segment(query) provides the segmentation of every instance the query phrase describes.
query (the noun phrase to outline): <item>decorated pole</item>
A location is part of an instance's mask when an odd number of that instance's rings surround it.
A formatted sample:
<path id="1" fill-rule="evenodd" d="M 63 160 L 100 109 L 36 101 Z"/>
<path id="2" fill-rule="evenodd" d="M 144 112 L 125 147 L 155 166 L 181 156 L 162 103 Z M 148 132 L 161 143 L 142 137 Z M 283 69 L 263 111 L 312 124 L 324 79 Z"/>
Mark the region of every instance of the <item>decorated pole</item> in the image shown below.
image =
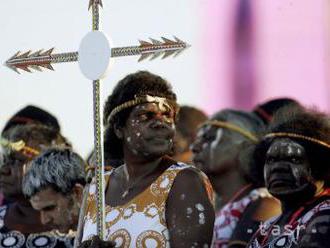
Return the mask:
<path id="1" fill-rule="evenodd" d="M 140 55 L 139 61 L 146 59 L 152 60 L 158 57 L 166 58 L 172 55 L 175 57 L 184 51 L 190 45 L 174 36 L 174 40 L 162 37 L 161 41 L 152 38 L 149 42 L 141 40 L 139 45 L 113 48 L 107 37 L 103 32 L 99 31 L 100 18 L 99 7 L 103 7 L 102 0 L 89 0 L 89 4 L 88 8 L 92 13 L 92 31 L 86 34 L 80 44 L 78 52 L 58 53 L 53 53 L 54 48 L 44 51 L 42 50 L 32 53 L 28 51 L 24 53 L 18 52 L 4 63 L 5 65 L 18 73 L 20 69 L 32 73 L 32 69 L 41 71 L 43 67 L 54 71 L 52 64 L 57 63 L 74 62 L 78 61 L 80 69 L 84 76 L 93 82 L 93 103 L 94 137 L 94 148 L 96 160 L 95 176 L 97 185 L 96 193 L 97 197 L 97 234 L 102 240 L 106 239 L 105 234 L 105 221 L 104 171 L 103 154 L 103 142 L 102 127 L 101 123 L 102 115 L 100 100 L 101 84 L 101 79 L 105 77 L 110 65 L 111 59 L 115 57 Z M 75 242 L 76 247 L 80 242 Z M 83 225 L 79 223 L 80 228 Z M 83 221 L 80 218 L 79 222 Z"/>

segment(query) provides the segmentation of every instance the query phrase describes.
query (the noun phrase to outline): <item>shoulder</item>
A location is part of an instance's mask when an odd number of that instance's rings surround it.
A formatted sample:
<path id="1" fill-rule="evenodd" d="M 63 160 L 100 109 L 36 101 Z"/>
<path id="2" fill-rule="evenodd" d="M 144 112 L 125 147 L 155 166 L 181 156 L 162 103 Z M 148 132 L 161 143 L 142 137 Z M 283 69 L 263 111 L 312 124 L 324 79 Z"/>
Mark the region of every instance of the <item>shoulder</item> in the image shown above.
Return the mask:
<path id="1" fill-rule="evenodd" d="M 302 235 L 300 243 L 300 247 L 304 248 L 307 247 L 309 248 L 314 247 L 328 247 L 328 245 L 330 241 L 330 209 L 326 209 L 314 214 L 310 219 L 306 226 L 304 226 L 304 235 Z"/>
<path id="2" fill-rule="evenodd" d="M 252 213 L 253 219 L 259 221 L 264 221 L 270 219 L 271 217 L 278 216 L 281 212 L 281 206 L 280 202 L 276 199 L 272 197 L 263 197 L 259 198 L 255 201 L 251 203 L 249 207 L 253 208 Z"/>
<path id="3" fill-rule="evenodd" d="M 180 168 L 175 179 L 173 183 L 172 191 L 189 193 L 192 194 L 204 194 L 206 193 L 210 201 L 213 203 L 214 199 L 214 194 L 212 186 L 209 180 L 205 174 L 202 171 L 195 167 L 191 165 L 187 165 L 182 163 L 178 163 L 173 167 L 176 168 Z"/>

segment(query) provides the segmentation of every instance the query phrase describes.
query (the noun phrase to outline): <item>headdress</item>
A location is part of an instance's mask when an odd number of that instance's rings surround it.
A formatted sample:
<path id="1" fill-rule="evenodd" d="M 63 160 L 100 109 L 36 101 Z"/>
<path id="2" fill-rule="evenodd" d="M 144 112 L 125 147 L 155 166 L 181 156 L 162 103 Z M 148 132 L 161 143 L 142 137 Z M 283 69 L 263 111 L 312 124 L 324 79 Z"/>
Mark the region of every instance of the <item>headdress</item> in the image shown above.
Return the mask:
<path id="1" fill-rule="evenodd" d="M 281 132 L 273 132 L 275 133 L 270 133 L 264 136 L 264 139 L 272 138 L 277 137 L 281 137 L 286 138 L 284 137 L 291 138 L 300 139 L 308 141 L 325 147 L 330 149 L 330 144 L 327 143 L 321 140 L 311 137 L 295 133 Z"/>
<path id="2" fill-rule="evenodd" d="M 40 152 L 37 150 L 31 147 L 27 146 L 25 142 L 23 140 L 15 141 L 17 142 L 12 142 L 6 139 L 2 138 L 0 138 L 0 145 L 4 147 L 8 148 L 14 151 L 19 152 L 28 157 L 28 158 L 32 158 L 38 155 L 39 155 Z"/>
<path id="3" fill-rule="evenodd" d="M 140 104 L 147 103 L 157 103 L 160 109 L 162 110 L 171 109 L 175 108 L 174 109 L 176 113 L 178 112 L 179 108 L 175 101 L 164 98 L 166 97 L 152 96 L 147 94 L 145 95 L 139 96 L 135 96 L 133 100 L 130 100 L 119 105 L 112 110 L 108 117 L 107 122 L 110 123 L 115 115 L 122 111 L 123 110 Z"/>

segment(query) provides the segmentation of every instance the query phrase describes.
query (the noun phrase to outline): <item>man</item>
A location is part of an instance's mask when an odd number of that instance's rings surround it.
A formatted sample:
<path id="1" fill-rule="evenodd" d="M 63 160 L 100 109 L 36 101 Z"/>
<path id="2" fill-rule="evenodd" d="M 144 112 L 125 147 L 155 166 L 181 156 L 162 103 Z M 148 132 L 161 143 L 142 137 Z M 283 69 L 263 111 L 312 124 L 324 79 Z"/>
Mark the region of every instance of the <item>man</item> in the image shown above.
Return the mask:
<path id="1" fill-rule="evenodd" d="M 23 192 L 29 199 L 33 208 L 39 211 L 42 224 L 51 226 L 63 233 L 76 230 L 78 222 L 79 213 L 82 197 L 83 188 L 85 184 L 85 172 L 84 174 L 85 163 L 81 157 L 68 148 L 64 149 L 53 148 L 46 151 L 36 158 L 32 160 L 26 173 L 23 180 Z"/>
<path id="2" fill-rule="evenodd" d="M 37 245 L 43 244 L 47 247 L 71 247 L 63 244 L 69 240 L 52 232 L 53 228 L 47 225 L 43 225 L 40 220 L 40 213 L 33 208 L 28 200 L 24 196 L 22 190 L 22 182 L 25 168 L 28 163 L 46 149 L 55 146 L 67 146 L 68 144 L 65 138 L 56 130 L 46 126 L 38 124 L 27 124 L 23 125 L 16 125 L 11 127 L 4 132 L 2 138 L 7 141 L 2 143 L 2 149 L 3 155 L 0 164 L 0 190 L 4 195 L 8 203 L 0 208 L 0 246 L 5 247 L 19 248 L 28 247 L 41 247 Z"/>
<path id="3" fill-rule="evenodd" d="M 281 201 L 282 214 L 260 225 L 259 231 L 254 236 L 248 247 L 255 248 L 283 247 L 290 248 L 328 248 L 330 241 L 330 190 L 329 186 L 330 170 L 330 127 L 327 115 L 313 111 L 309 111 L 299 108 L 294 109 L 284 109 L 277 113 L 266 134 L 255 151 L 255 160 L 264 168 L 265 182 L 269 192 Z"/>
<path id="4" fill-rule="evenodd" d="M 175 122 L 177 111 L 176 96 L 169 85 L 163 78 L 145 71 L 141 71 L 127 76 L 119 82 L 105 104 L 105 119 L 107 140 L 111 141 L 106 149 L 110 150 L 111 159 L 122 159 L 125 163 L 106 174 L 105 179 L 107 183 L 105 199 L 106 207 L 105 211 L 106 233 L 104 240 L 116 242 L 116 247 L 209 247 L 211 243 L 214 218 L 214 211 L 210 199 L 209 182 L 197 168 L 173 161 L 168 155 L 172 152 L 175 129 Z M 82 247 L 102 247 L 103 244 L 97 244 L 95 237 L 96 229 L 95 183 L 91 184 L 86 212 Z"/>
<path id="5" fill-rule="evenodd" d="M 193 159 L 195 165 L 200 168 L 208 175 L 215 190 L 221 200 L 214 227 L 214 247 L 221 248 L 225 248 L 232 245 L 239 245 L 244 248 L 252 235 L 258 228 L 259 222 L 268 219 L 279 212 L 279 205 L 277 201 L 272 198 L 264 187 L 262 168 L 257 168 L 253 162 L 251 164 L 252 152 L 258 140 L 257 134 L 262 131 L 264 126 L 257 116 L 252 113 L 230 109 L 225 109 L 214 114 L 199 130 L 196 141 L 193 143 L 192 150 L 194 154 Z"/>

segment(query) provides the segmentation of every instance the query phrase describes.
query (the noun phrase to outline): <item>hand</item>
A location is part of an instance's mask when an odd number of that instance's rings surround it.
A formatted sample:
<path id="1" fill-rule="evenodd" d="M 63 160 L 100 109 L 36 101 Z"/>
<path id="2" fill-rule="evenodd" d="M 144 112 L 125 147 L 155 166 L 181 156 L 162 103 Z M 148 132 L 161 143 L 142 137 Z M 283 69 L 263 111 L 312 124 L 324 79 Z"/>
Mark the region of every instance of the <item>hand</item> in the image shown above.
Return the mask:
<path id="1" fill-rule="evenodd" d="M 114 241 L 104 241 L 99 238 L 99 236 L 93 236 L 91 240 L 87 240 L 81 243 L 79 247 L 80 248 L 114 248 L 116 244 Z"/>

